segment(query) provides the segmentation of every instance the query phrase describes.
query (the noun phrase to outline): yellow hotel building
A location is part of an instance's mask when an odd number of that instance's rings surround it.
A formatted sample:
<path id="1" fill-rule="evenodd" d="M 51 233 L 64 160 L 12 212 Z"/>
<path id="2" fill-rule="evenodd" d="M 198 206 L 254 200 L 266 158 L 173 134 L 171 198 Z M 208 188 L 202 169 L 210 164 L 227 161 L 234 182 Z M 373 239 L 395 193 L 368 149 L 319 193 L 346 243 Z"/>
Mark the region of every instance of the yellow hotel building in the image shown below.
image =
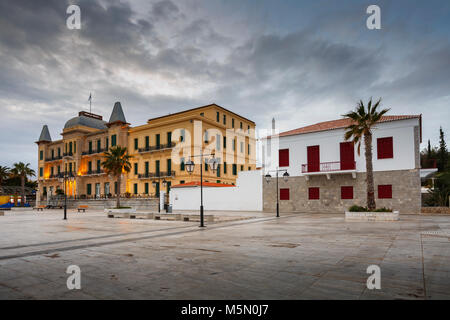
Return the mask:
<path id="1" fill-rule="evenodd" d="M 203 181 L 224 184 L 235 184 L 238 172 L 245 170 L 255 170 L 256 162 L 255 126 L 254 122 L 216 104 L 212 104 L 172 114 L 150 119 L 143 125 L 133 127 L 127 122 L 120 102 L 116 102 L 108 122 L 104 121 L 102 116 L 82 111 L 75 117 L 66 122 L 60 140 L 52 141 L 47 125 L 44 125 L 38 142 L 38 181 L 40 198 L 47 195 L 55 195 L 57 189 L 64 189 L 60 177 L 65 172 L 74 177 L 67 182 L 66 189 L 67 195 L 82 198 L 101 198 L 114 196 L 117 191 L 117 182 L 103 171 L 101 164 L 105 151 L 116 145 L 126 147 L 131 157 L 131 171 L 124 174 L 120 191 L 130 197 L 156 197 L 163 188 L 167 193 L 173 185 L 200 181 L 200 157 L 194 157 L 202 152 L 205 156 L 205 162 L 214 155 L 219 161 L 218 169 L 215 173 L 203 162 Z M 196 165 L 193 173 L 189 175 L 184 164 L 191 159 Z"/>

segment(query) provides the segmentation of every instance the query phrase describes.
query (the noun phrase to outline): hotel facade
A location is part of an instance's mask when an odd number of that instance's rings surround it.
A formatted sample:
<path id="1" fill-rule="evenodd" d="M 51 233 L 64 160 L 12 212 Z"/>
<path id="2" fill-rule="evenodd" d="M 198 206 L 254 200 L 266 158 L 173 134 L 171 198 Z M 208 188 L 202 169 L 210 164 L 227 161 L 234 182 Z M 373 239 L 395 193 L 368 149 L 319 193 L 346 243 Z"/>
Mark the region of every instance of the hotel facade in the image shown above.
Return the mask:
<path id="1" fill-rule="evenodd" d="M 203 181 L 231 185 L 235 184 L 238 172 L 256 169 L 255 128 L 254 122 L 216 104 L 212 104 L 150 119 L 143 125 L 133 127 L 127 122 L 120 102 L 116 102 L 108 122 L 104 121 L 102 116 L 82 111 L 75 117 L 65 122 L 61 140 L 52 141 L 47 125 L 44 125 L 38 141 L 38 177 L 39 195 L 41 199 L 47 195 L 55 195 L 58 189 L 65 190 L 61 177 L 66 172 L 71 178 L 66 183 L 66 192 L 69 197 L 88 198 L 105 198 L 115 196 L 118 190 L 116 179 L 106 174 L 101 164 L 104 159 L 104 152 L 117 145 L 126 147 L 131 158 L 131 171 L 123 174 L 120 191 L 128 197 L 157 197 L 163 189 L 168 194 L 171 186 L 200 181 L 200 164 L 203 168 Z M 214 173 L 206 162 L 213 157 L 219 160 L 218 169 Z M 196 164 L 193 172 L 189 175 L 184 164 L 190 159 Z M 203 163 L 196 155 L 205 154 Z"/>

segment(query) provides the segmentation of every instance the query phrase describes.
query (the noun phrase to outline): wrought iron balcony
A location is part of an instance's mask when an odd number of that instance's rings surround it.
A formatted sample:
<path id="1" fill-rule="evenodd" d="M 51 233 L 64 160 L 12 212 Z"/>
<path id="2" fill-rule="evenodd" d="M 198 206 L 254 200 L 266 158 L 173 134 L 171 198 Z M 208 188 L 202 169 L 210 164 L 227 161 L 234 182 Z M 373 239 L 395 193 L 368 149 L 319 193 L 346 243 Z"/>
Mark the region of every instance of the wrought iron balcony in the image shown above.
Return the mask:
<path id="1" fill-rule="evenodd" d="M 65 174 L 64 172 L 59 172 L 61 173 L 55 173 L 50 175 L 49 178 L 50 179 L 63 179 Z M 71 177 L 75 178 L 77 174 L 73 171 L 71 172 L 67 172 L 66 175 L 67 177 Z"/>
<path id="2" fill-rule="evenodd" d="M 45 161 L 49 162 L 52 161 L 60 160 L 64 157 L 60 155 L 59 156 L 55 156 L 46 158 Z"/>
<path id="3" fill-rule="evenodd" d="M 63 157 L 73 157 L 73 152 L 65 152 L 64 154 L 63 152 Z"/>
<path id="4" fill-rule="evenodd" d="M 171 142 L 171 143 L 162 144 L 153 146 L 147 146 L 143 148 L 140 148 L 138 149 L 139 153 L 151 152 L 164 150 L 173 148 L 176 144 L 175 142 Z"/>
<path id="5" fill-rule="evenodd" d="M 138 178 L 141 179 L 148 179 L 157 178 L 170 177 L 174 177 L 175 175 L 175 171 L 162 171 L 158 172 L 150 172 L 142 174 L 138 174 Z"/>
<path id="6" fill-rule="evenodd" d="M 104 170 L 100 169 L 96 169 L 98 170 L 89 170 L 82 175 L 100 175 L 105 173 Z"/>
<path id="7" fill-rule="evenodd" d="M 83 151 L 82 154 L 83 155 L 89 155 L 94 154 L 103 153 L 107 151 L 107 148 L 102 148 L 94 150 Z"/>

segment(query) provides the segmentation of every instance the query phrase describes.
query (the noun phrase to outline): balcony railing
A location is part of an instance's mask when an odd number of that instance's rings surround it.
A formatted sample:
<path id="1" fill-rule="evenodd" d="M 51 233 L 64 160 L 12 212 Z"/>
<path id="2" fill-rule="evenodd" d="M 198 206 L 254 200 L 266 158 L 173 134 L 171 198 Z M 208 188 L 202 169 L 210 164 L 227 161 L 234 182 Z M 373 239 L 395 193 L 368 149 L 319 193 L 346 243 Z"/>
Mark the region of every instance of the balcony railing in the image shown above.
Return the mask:
<path id="1" fill-rule="evenodd" d="M 64 178 L 64 172 L 62 172 L 58 173 L 50 174 L 49 179 L 55 179 Z M 67 176 L 70 177 L 76 177 L 77 173 L 73 171 L 71 172 L 67 172 Z"/>
<path id="2" fill-rule="evenodd" d="M 175 147 L 176 143 L 175 142 L 171 142 L 171 143 L 162 144 L 153 146 L 147 146 L 143 148 L 139 148 L 138 150 L 140 153 L 157 151 L 166 149 L 170 149 L 174 147 Z"/>
<path id="3" fill-rule="evenodd" d="M 63 157 L 72 157 L 73 156 L 73 152 L 65 152 L 64 154 L 63 152 Z"/>
<path id="4" fill-rule="evenodd" d="M 138 174 L 138 178 L 141 179 L 157 178 L 168 177 L 174 177 L 175 175 L 175 171 L 162 171 L 160 172 L 154 172 L 150 173 Z"/>
<path id="5" fill-rule="evenodd" d="M 351 162 L 343 163 L 339 161 L 334 161 L 336 162 L 326 162 L 310 164 L 310 165 L 306 164 L 302 164 L 302 173 L 321 172 L 343 171 L 344 170 L 355 170 L 356 168 L 356 163 L 355 161 Z"/>
<path id="6" fill-rule="evenodd" d="M 103 171 L 105 170 L 99 169 L 95 170 L 89 170 L 82 175 L 98 175 L 106 173 Z"/>
<path id="7" fill-rule="evenodd" d="M 49 161 L 47 162 L 52 161 L 61 160 L 63 158 L 60 154 L 60 156 L 55 156 L 46 158 L 45 161 Z"/>
<path id="8" fill-rule="evenodd" d="M 101 149 L 92 150 L 84 151 L 83 150 L 82 155 L 88 155 L 102 153 L 108 150 L 105 148 L 99 148 Z"/>

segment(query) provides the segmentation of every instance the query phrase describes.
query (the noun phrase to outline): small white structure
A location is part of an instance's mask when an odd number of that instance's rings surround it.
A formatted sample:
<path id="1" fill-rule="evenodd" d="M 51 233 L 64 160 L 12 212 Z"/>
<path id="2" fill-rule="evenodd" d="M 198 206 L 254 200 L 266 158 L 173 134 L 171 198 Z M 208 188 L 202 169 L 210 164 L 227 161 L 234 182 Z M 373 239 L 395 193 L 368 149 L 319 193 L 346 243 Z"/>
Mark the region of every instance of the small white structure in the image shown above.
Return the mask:
<path id="1" fill-rule="evenodd" d="M 249 211 L 262 211 L 263 203 L 263 189 L 262 185 L 263 179 L 261 170 L 255 170 L 253 171 L 242 171 L 238 173 L 238 177 L 236 182 L 236 186 L 220 186 L 220 184 L 207 184 L 203 186 L 203 204 L 205 210 Z M 200 206 L 200 188 L 199 184 L 185 186 L 181 185 L 172 187 L 170 191 L 170 202 L 174 210 L 198 210 Z"/>

